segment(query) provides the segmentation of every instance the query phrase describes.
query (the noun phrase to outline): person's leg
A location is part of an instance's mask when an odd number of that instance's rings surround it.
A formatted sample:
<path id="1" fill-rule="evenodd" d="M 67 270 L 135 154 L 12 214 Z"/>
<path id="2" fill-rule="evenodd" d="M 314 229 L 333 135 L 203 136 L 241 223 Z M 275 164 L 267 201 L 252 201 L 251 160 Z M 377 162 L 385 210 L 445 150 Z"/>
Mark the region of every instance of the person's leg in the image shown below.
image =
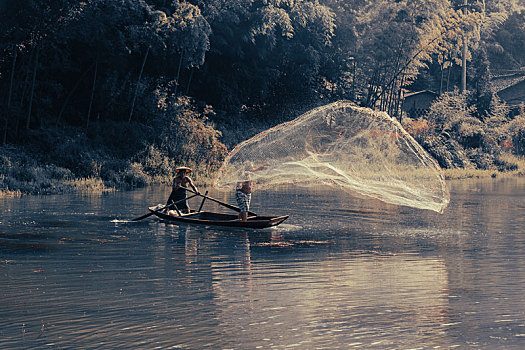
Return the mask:
<path id="1" fill-rule="evenodd" d="M 174 205 L 172 205 L 173 201 L 170 195 L 170 197 L 167 202 L 166 205 L 166 206 L 170 205 L 172 206 L 170 206 L 164 209 L 163 211 L 168 212 L 173 209 Z"/>
<path id="2" fill-rule="evenodd" d="M 235 195 L 237 204 L 240 210 L 239 214 L 238 215 L 238 219 L 242 221 L 243 217 L 242 215 L 244 203 L 243 193 L 241 191 L 237 190 L 236 189 Z"/>
<path id="3" fill-rule="evenodd" d="M 241 191 L 237 190 L 236 193 L 236 198 L 240 211 L 239 215 L 239 219 L 242 221 L 247 221 L 248 214 L 251 197 L 251 194 L 247 194 Z"/>
<path id="4" fill-rule="evenodd" d="M 190 209 L 187 202 L 185 201 L 184 201 L 177 204 L 176 205 L 177 207 L 181 213 L 186 214 L 190 213 Z"/>
<path id="5" fill-rule="evenodd" d="M 174 201 L 175 203 L 175 191 L 172 190 L 168 199 L 166 205 L 169 205 L 173 203 Z M 167 210 L 174 209 L 172 205 L 171 207 L 167 208 Z"/>

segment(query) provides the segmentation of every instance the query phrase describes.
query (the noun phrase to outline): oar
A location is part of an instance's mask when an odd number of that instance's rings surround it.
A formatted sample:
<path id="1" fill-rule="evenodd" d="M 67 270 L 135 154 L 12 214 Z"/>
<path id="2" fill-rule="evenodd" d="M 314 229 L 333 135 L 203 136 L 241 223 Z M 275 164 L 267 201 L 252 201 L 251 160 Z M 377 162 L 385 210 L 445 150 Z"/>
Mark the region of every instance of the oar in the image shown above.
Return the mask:
<path id="1" fill-rule="evenodd" d="M 200 193 L 192 190 L 188 188 L 185 188 L 190 192 L 201 196 L 204 198 L 208 199 L 224 206 L 230 209 L 240 213 L 241 212 L 240 208 L 221 201 Z M 255 216 L 258 214 L 248 211 L 248 215 Z"/>
<path id="2" fill-rule="evenodd" d="M 201 212 L 201 210 L 203 206 L 206 199 L 206 197 L 202 198 L 202 200 L 198 210 L 198 212 Z M 209 191 L 206 191 L 204 195 L 205 196 L 207 196 Z"/>
<path id="3" fill-rule="evenodd" d="M 152 215 L 157 212 L 172 206 L 176 204 L 184 201 L 191 198 L 198 196 L 198 194 L 194 194 L 194 195 L 188 197 L 169 204 L 165 206 L 155 210 L 140 217 L 138 217 L 131 220 L 133 221 L 137 221 L 142 220 Z"/>

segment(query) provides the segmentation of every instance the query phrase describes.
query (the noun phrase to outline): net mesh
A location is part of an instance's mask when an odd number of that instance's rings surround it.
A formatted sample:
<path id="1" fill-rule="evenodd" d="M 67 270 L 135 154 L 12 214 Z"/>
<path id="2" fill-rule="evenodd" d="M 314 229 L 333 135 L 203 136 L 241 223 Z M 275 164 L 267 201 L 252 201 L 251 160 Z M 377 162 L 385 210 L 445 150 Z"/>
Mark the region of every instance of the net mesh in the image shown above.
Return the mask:
<path id="1" fill-rule="evenodd" d="M 291 184 L 306 186 L 328 185 L 346 191 L 376 198 L 388 203 L 442 212 L 449 202 L 449 195 L 441 169 L 437 163 L 402 127 L 399 122 L 384 113 L 356 106 L 347 101 L 339 101 L 312 110 L 291 121 L 279 125 L 260 133 L 236 146 L 225 160 L 214 182 L 217 188 L 231 188 L 241 181 L 251 180 L 258 189 L 271 188 L 278 185 Z"/>

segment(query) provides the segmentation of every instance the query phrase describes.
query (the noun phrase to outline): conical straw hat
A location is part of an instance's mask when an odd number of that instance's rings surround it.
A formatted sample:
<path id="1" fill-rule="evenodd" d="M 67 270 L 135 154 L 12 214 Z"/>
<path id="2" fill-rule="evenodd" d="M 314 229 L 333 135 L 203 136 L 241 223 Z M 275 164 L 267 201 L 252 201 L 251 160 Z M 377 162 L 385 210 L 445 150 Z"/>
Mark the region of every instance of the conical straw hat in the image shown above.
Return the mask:
<path id="1" fill-rule="evenodd" d="M 183 171 L 187 173 L 190 173 L 192 171 L 191 168 L 187 167 L 177 167 L 175 170 L 175 172 L 179 172 Z"/>

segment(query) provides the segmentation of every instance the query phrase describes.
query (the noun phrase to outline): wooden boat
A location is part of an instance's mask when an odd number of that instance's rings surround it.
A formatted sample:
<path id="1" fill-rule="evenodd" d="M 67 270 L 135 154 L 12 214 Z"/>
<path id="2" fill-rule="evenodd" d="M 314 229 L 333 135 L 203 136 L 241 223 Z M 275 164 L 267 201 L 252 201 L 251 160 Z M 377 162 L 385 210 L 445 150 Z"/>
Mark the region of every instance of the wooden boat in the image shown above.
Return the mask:
<path id="1" fill-rule="evenodd" d="M 204 211 L 178 215 L 170 215 L 162 211 L 158 211 L 158 207 L 149 207 L 150 214 L 154 215 L 166 222 L 182 222 L 186 223 L 208 225 L 232 227 L 260 229 L 279 225 L 289 217 L 288 215 L 280 216 L 249 216 L 247 222 L 241 222 L 236 214 L 228 214 L 209 212 Z"/>

